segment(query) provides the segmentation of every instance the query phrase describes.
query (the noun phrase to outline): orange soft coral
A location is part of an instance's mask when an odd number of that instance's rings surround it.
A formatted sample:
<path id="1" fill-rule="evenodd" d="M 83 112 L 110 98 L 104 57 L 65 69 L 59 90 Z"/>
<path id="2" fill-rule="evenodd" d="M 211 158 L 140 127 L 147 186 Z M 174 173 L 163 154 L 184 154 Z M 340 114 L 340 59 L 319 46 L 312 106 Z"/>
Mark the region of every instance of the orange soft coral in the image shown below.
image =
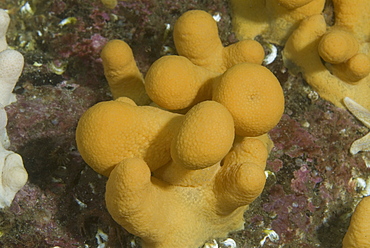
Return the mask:
<path id="1" fill-rule="evenodd" d="M 280 119 L 284 110 L 284 97 L 280 84 L 274 75 L 266 68 L 260 65 L 251 63 L 243 63 L 233 66 L 221 75 L 208 70 L 202 67 L 194 65 L 187 58 L 180 56 L 165 56 L 156 61 L 151 67 L 148 72 L 145 79 L 146 83 L 145 87 L 151 99 L 157 104 L 162 107 L 173 110 L 187 108 L 203 100 L 212 99 L 223 104 L 231 113 L 234 119 L 237 134 L 243 136 L 258 136 L 266 133 L 276 125 Z"/>
<path id="2" fill-rule="evenodd" d="M 107 207 L 113 218 L 130 232 L 142 238 L 144 247 L 173 247 L 177 245 L 184 247 L 198 247 L 209 238 L 224 237 L 231 231 L 243 228 L 243 214 L 247 207 L 262 191 L 265 181 L 264 170 L 268 152 L 266 145 L 257 138 L 245 138 L 235 143 L 236 147 L 229 154 L 234 138 L 233 117 L 222 104 L 212 101 L 206 101 L 194 106 L 185 116 L 168 112 L 154 107 L 136 106 L 128 98 L 120 98 L 115 101 L 99 103 L 84 114 L 78 124 L 76 137 L 79 150 L 87 163 L 100 173 L 109 176 L 106 194 Z M 228 157 L 221 168 L 220 162 L 226 156 Z M 153 132 L 159 132 L 156 137 Z"/>
<path id="3" fill-rule="evenodd" d="M 140 157 L 148 161 L 150 167 L 153 171 L 171 160 L 169 151 L 171 140 L 176 132 L 183 117 L 179 115 L 148 106 L 137 107 L 135 103 L 130 99 L 126 98 L 119 98 L 115 101 L 103 102 L 97 104 L 85 112 L 79 121 L 76 133 L 76 137 L 78 149 L 84 159 L 94 170 L 103 175 L 108 176 L 113 167 L 125 158 Z"/>
<path id="4" fill-rule="evenodd" d="M 366 108 L 370 109 L 370 101 L 368 96 L 370 95 L 370 63 L 369 40 L 370 28 L 367 24 L 369 21 L 370 6 L 366 0 L 357 1 L 355 2 L 347 0 L 333 0 L 335 15 L 335 24 L 330 27 L 327 26 L 323 16 L 319 15 L 312 16 L 301 22 L 300 26 L 292 34 L 286 44 L 283 54 L 286 65 L 291 72 L 296 73 L 301 72 L 308 83 L 318 92 L 320 96 L 340 107 L 344 107 L 343 102 L 344 97 L 349 97 L 353 99 L 358 103 Z"/>
<path id="5" fill-rule="evenodd" d="M 182 109 L 182 115 L 152 106 L 137 106 L 148 102 L 143 80 L 127 44 L 117 41 L 109 42 L 102 52 L 104 70 L 115 100 L 96 104 L 81 117 L 76 130 L 76 138 L 78 149 L 84 159 L 95 171 L 108 177 L 105 197 L 108 210 L 114 219 L 128 231 L 142 238 L 143 246 L 148 248 L 187 247 L 198 247 L 211 238 L 224 237 L 230 232 L 243 228 L 243 214 L 247 207 L 262 191 L 266 180 L 264 172 L 267 157 L 272 145 L 266 133 L 280 120 L 284 107 L 283 93 L 279 83 L 272 73 L 259 64 L 263 57 L 262 47 L 254 41 L 246 41 L 224 48 L 218 37 L 216 24 L 210 15 L 202 11 L 189 11 L 182 16 L 175 27 L 176 45 L 180 53 L 186 54 L 188 58 L 181 56 L 165 56 L 154 63 L 146 74 L 145 88 L 155 105 L 172 110 Z M 212 26 L 211 35 L 204 36 L 202 29 L 194 28 L 203 24 Z M 206 50 L 209 44 L 215 51 Z M 206 43 L 203 38 L 209 39 L 212 44 Z"/>
<path id="6" fill-rule="evenodd" d="M 278 44 L 283 46 L 287 39 L 294 29 L 298 26 L 300 21 L 315 14 L 320 14 L 324 7 L 325 1 L 323 0 L 296 0 L 292 1 L 282 0 L 268 0 L 264 1 L 248 0 L 232 0 L 233 14 L 233 21 L 234 29 L 240 39 L 253 39 L 257 36 L 262 36 L 266 41 Z"/>
<path id="7" fill-rule="evenodd" d="M 231 113 L 234 118 L 236 133 L 241 136 L 258 136 L 266 133 L 272 129 L 279 122 L 284 110 L 284 97 L 282 89 L 279 82 L 272 72 L 266 68 L 256 64 L 242 63 L 232 67 L 224 73 L 216 85 L 213 90 L 213 95 L 212 99 L 223 104 Z"/>
<path id="8" fill-rule="evenodd" d="M 218 30 L 216 21 L 207 12 L 199 10 L 192 10 L 184 13 L 177 21 L 174 28 L 174 40 L 177 51 L 179 55 L 187 57 L 192 62 L 196 65 L 201 66 L 215 72 L 223 73 L 228 68 L 236 64 L 246 62 L 260 64 L 262 63 L 264 56 L 264 51 L 261 45 L 256 41 L 249 39 L 243 40 L 224 48 L 218 35 Z"/>
<path id="9" fill-rule="evenodd" d="M 104 69 L 104 73 L 107 80 L 114 99 L 121 97 L 128 97 L 134 100 L 138 105 L 142 105 L 150 103 L 150 100 L 146 94 L 144 88 L 144 82 L 143 77 L 136 65 L 132 51 L 128 44 L 120 40 L 112 40 L 105 45 L 101 53 Z"/>

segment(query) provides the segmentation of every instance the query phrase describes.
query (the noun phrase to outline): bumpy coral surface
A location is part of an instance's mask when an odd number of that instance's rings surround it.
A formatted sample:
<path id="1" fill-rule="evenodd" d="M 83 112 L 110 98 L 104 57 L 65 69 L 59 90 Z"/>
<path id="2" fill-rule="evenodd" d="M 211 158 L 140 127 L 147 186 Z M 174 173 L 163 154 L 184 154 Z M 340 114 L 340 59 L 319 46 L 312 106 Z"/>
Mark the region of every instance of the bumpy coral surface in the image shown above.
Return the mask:
<path id="1" fill-rule="evenodd" d="M 300 21 L 310 16 L 321 13 L 324 7 L 325 1 L 323 0 L 297 0 L 293 1 L 279 0 L 268 0 L 264 1 L 246 0 L 231 0 L 233 11 L 233 27 L 239 38 L 244 39 L 253 39 L 258 36 L 262 36 L 267 41 L 280 45 L 284 45 L 289 36 L 293 31 L 299 25 Z"/>
<path id="2" fill-rule="evenodd" d="M 243 225 L 243 214 L 246 208 L 262 191 L 265 180 L 264 169 L 267 156 L 267 146 L 257 138 L 243 140 L 220 166 L 220 162 L 229 152 L 234 140 L 234 128 L 233 117 L 223 105 L 213 101 L 206 101 L 194 106 L 185 116 L 168 112 L 154 107 L 146 106 L 138 107 L 129 98 L 119 98 L 115 101 L 100 103 L 89 109 L 80 119 L 76 135 L 78 148 L 84 158 L 97 172 L 109 176 L 106 193 L 107 207 L 113 218 L 130 232 L 141 237 L 145 247 L 169 247 L 178 244 L 184 247 L 197 247 L 210 238 L 226 236 L 230 231 L 241 229 Z"/>
<path id="3" fill-rule="evenodd" d="M 323 15 L 314 15 L 302 21 L 298 28 L 293 32 L 288 41 L 284 50 L 284 57 L 287 67 L 294 73 L 301 72 L 309 84 L 325 99 L 330 101 L 340 107 L 344 107 L 343 102 L 344 97 L 349 97 L 366 108 L 370 108 L 369 91 L 370 77 L 369 75 L 370 71 L 369 34 L 368 17 L 369 7 L 368 2 L 365 0 L 355 2 L 351 1 L 339 1 L 333 0 L 335 17 L 333 26 L 327 25 Z"/>
<path id="4" fill-rule="evenodd" d="M 262 47 L 259 43 L 252 39 L 244 39 L 226 47 L 223 46 L 219 37 L 217 24 L 213 17 L 205 11 L 199 10 L 192 10 L 184 13 L 175 23 L 173 32 L 174 41 L 178 54 L 187 58 L 196 65 L 201 66 L 210 70 L 222 73 L 233 65 L 245 62 L 261 64 L 264 57 L 264 52 Z"/>
<path id="5" fill-rule="evenodd" d="M 130 55 L 129 61 L 133 62 L 131 53 L 123 53 L 122 62 L 117 56 L 105 56 L 107 49 L 103 48 L 104 66 L 110 69 L 109 78 L 119 75 L 124 78 L 134 72 L 131 80 L 121 80 L 114 84 L 114 88 L 129 89 L 121 91 L 134 98 L 121 97 L 113 101 L 99 103 L 88 110 L 81 118 L 77 127 L 76 135 L 77 147 L 85 161 L 96 171 L 108 177 L 107 187 L 105 196 L 108 210 L 114 219 L 128 231 L 142 238 L 143 247 L 198 247 L 211 238 L 225 237 L 229 232 L 241 229 L 243 225 L 243 214 L 249 204 L 262 192 L 265 182 L 264 170 L 268 153 L 271 148 L 271 143 L 266 133 L 278 123 L 284 108 L 284 99 L 280 83 L 269 70 L 257 64 L 242 62 L 230 67 L 221 75 L 206 68 L 195 65 L 187 57 L 177 56 L 165 56 L 151 66 L 145 80 L 148 96 L 154 96 L 154 103 L 164 107 L 178 101 L 192 104 L 173 108 L 186 113 L 185 115 L 173 113 L 153 106 L 137 106 L 135 101 L 140 90 L 136 85 L 143 85 L 135 65 L 127 66 L 126 54 Z M 198 31 L 192 27 L 176 34 L 181 37 L 185 33 L 191 36 Z M 192 11 L 185 14 L 200 14 L 213 21 L 211 16 L 202 11 Z M 117 46 L 119 51 L 123 43 L 115 41 L 108 43 L 109 48 Z M 198 43 L 202 46 L 209 43 L 196 38 L 192 45 L 195 49 Z M 203 19 L 196 18 L 192 23 L 196 26 L 202 24 Z M 213 81 L 213 85 L 205 86 L 205 81 Z M 197 97 L 198 91 L 203 91 L 205 96 Z M 212 61 L 207 53 L 204 57 L 206 61 Z M 206 80 L 193 71 L 201 72 Z M 173 93 L 179 86 L 181 90 L 177 94 Z M 113 62 L 116 69 L 111 71 Z M 203 101 L 211 98 L 216 101 Z M 222 49 L 218 39 L 215 39 Z"/>

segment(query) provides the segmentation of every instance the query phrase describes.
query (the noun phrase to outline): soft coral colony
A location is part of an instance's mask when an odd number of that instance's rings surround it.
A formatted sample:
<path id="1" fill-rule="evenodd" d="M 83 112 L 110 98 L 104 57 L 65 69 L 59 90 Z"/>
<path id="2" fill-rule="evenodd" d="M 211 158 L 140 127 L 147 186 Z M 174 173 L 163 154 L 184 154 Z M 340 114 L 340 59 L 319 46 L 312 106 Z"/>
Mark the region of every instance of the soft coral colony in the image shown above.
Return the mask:
<path id="1" fill-rule="evenodd" d="M 252 1 L 231 0 L 234 11 L 234 27 L 241 41 L 224 48 L 218 36 L 216 21 L 204 11 L 189 11 L 183 14 L 175 24 L 173 36 L 178 55 L 164 56 L 153 63 L 144 78 L 137 67 L 130 47 L 124 41 L 112 40 L 106 45 L 101 54 L 105 72 L 114 100 L 99 103 L 88 110 L 80 119 L 76 134 L 78 148 L 85 161 L 97 172 L 108 177 L 105 197 L 108 210 L 114 219 L 128 231 L 142 238 L 143 247 L 198 247 L 211 238 L 224 237 L 230 232 L 243 228 L 243 214 L 249 205 L 262 191 L 266 180 L 264 170 L 268 154 L 273 144 L 267 134 L 279 121 L 284 110 L 284 97 L 279 82 L 271 72 L 261 65 L 264 57 L 264 51 L 261 45 L 252 39 L 259 35 L 269 42 L 284 46 L 283 57 L 286 67 L 293 73 L 301 73 L 310 85 L 324 98 L 343 108 L 344 97 L 350 97 L 366 108 L 370 108 L 369 87 L 370 61 L 368 47 L 368 5 L 365 0 L 359 1 L 333 0 L 335 19 L 332 26 L 327 25 L 322 12 L 325 4 L 323 0 L 306 0 L 286 1 L 282 0 Z M 357 221 L 359 214 L 355 214 L 343 247 L 368 247 L 369 237 L 360 235 L 358 230 L 368 230 L 367 223 Z M 368 207 L 359 207 L 360 211 L 368 213 Z"/>
<path id="2" fill-rule="evenodd" d="M 144 79 L 136 66 L 131 50 L 124 41 L 114 40 L 106 45 L 101 54 L 105 73 L 115 100 L 99 103 L 88 110 L 80 119 L 76 134 L 78 148 L 83 158 L 95 171 L 108 177 L 105 197 L 108 210 L 114 219 L 130 232 L 142 238 L 143 247 L 198 247 L 210 238 L 225 237 L 229 232 L 243 228 L 243 213 L 251 202 L 262 192 L 265 182 L 264 170 L 268 154 L 272 144 L 266 133 L 277 124 L 284 110 L 284 99 L 282 89 L 276 77 L 267 69 L 260 65 L 265 55 L 262 46 L 253 40 L 242 41 L 228 47 L 223 47 L 219 38 L 216 23 L 208 13 L 196 10 L 187 12 L 179 18 L 175 26 L 174 39 L 180 55 L 163 56 L 153 64 Z"/>

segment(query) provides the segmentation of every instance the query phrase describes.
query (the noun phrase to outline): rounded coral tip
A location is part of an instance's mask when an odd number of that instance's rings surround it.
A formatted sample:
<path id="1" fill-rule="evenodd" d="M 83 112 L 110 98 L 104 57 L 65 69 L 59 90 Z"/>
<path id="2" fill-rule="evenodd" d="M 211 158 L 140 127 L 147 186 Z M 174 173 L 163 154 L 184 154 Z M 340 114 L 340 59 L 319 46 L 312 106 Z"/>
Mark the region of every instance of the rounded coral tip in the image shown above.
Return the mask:
<path id="1" fill-rule="evenodd" d="M 224 106 L 214 101 L 204 101 L 194 106 L 186 115 L 183 123 L 179 130 L 177 137 L 172 141 L 171 154 L 174 161 L 188 169 L 196 170 L 197 169 L 202 169 L 213 165 L 220 161 L 229 151 L 232 145 L 234 138 L 234 124 L 232 116 Z"/>
<path id="2" fill-rule="evenodd" d="M 204 11 L 200 10 L 192 10 L 184 13 L 176 22 L 174 28 L 174 40 L 177 52 L 181 55 L 186 57 L 190 59 L 195 64 L 203 66 L 202 61 L 206 56 L 214 53 L 220 49 L 222 49 L 222 44 L 219 38 L 218 33 L 218 29 L 216 21 L 212 17 L 211 15 Z"/>
<path id="3" fill-rule="evenodd" d="M 173 56 L 166 56 L 162 57 L 153 63 L 146 75 L 145 82 L 145 88 L 150 98 L 158 105 L 167 109 L 182 109 L 194 104 L 198 94 L 197 75 L 194 70 L 195 66 L 187 59 L 185 57 L 172 55 Z"/>
<path id="4" fill-rule="evenodd" d="M 121 40 L 110 40 L 104 47 L 101 53 L 105 76 L 107 80 L 114 99 L 121 97 L 128 97 L 134 100 L 139 105 L 149 104 L 150 100 L 145 91 L 143 77 L 137 66 L 131 49 L 128 44 Z"/>
<path id="5" fill-rule="evenodd" d="M 279 122 L 284 110 L 284 97 L 282 89 L 279 82 L 272 72 L 266 68 L 257 64 L 243 63 L 231 67 L 222 77 L 219 83 L 215 88 L 213 98 L 216 101 L 224 105 L 231 113 L 234 119 L 236 135 L 244 136 L 258 136 L 268 132 Z"/>
<path id="6" fill-rule="evenodd" d="M 350 33 L 342 30 L 332 30 L 324 35 L 321 39 L 319 45 L 318 50 L 321 57 L 327 62 L 334 64 L 342 63 L 345 62 L 357 53 L 359 49 L 359 45 L 357 41 L 354 36 Z"/>
<path id="7" fill-rule="evenodd" d="M 370 72 L 370 59 L 367 55 L 360 53 L 354 56 L 347 61 L 346 64 L 348 67 L 348 75 L 352 81 L 356 81 L 364 78 L 368 76 Z"/>

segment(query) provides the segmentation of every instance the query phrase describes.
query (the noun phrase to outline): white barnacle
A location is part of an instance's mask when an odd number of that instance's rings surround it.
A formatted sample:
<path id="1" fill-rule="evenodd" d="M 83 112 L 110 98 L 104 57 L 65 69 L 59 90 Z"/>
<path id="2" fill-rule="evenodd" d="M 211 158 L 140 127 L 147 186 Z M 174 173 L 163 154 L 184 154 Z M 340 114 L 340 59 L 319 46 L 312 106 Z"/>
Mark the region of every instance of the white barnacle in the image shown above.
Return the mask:
<path id="1" fill-rule="evenodd" d="M 33 66 L 37 67 L 41 67 L 43 64 L 38 62 L 34 62 L 33 65 Z"/>
<path id="2" fill-rule="evenodd" d="M 229 238 L 227 238 L 227 239 L 220 242 L 221 247 L 226 248 L 235 248 L 237 247 L 236 243 L 233 239 Z"/>
<path id="3" fill-rule="evenodd" d="M 105 233 L 104 233 L 99 227 L 95 236 L 96 239 L 98 244 L 98 248 L 104 248 L 106 247 L 106 243 L 108 240 L 108 235 Z"/>
<path id="4" fill-rule="evenodd" d="M 363 156 L 362 154 L 362 159 L 363 159 L 367 168 L 370 168 L 370 158 L 364 154 Z"/>
<path id="5" fill-rule="evenodd" d="M 75 24 L 77 22 L 77 18 L 73 17 L 68 17 L 59 22 L 59 27 L 62 27 L 68 24 Z"/>
<path id="6" fill-rule="evenodd" d="M 130 242 L 130 244 L 131 248 L 136 248 L 137 246 L 136 240 L 135 239 L 131 239 Z"/>
<path id="7" fill-rule="evenodd" d="M 363 178 L 359 177 L 355 178 L 351 178 L 350 180 L 350 183 L 354 182 L 355 188 L 358 189 L 363 190 L 365 189 L 367 184 L 365 180 Z"/>
<path id="8" fill-rule="evenodd" d="M 74 197 L 74 198 L 76 202 L 80 207 L 82 209 L 87 208 L 87 205 L 76 197 Z"/>
<path id="9" fill-rule="evenodd" d="M 221 19 L 221 14 L 218 12 L 217 12 L 213 15 L 213 19 L 217 22 L 219 22 Z"/>
<path id="10" fill-rule="evenodd" d="M 365 185 L 365 186 L 361 192 L 362 195 L 365 196 L 369 196 L 370 194 L 370 177 L 366 180 Z"/>
<path id="11" fill-rule="evenodd" d="M 204 244 L 202 248 L 217 248 L 219 247 L 217 241 L 213 239 L 214 240 L 209 241 Z"/>
<path id="12" fill-rule="evenodd" d="M 58 63 L 58 65 L 53 62 L 53 61 L 48 63 L 48 68 L 54 73 L 58 75 L 62 75 L 65 71 L 67 66 L 66 63 L 62 63 L 59 65 Z"/>
<path id="13" fill-rule="evenodd" d="M 168 31 L 171 29 L 171 24 L 169 23 L 165 23 L 165 30 Z"/>
<path id="14" fill-rule="evenodd" d="M 275 242 L 279 240 L 279 236 L 274 230 L 270 229 L 265 229 L 263 232 L 266 234 L 262 240 L 261 239 L 260 244 L 261 248 L 265 243 L 267 239 L 269 239 L 273 242 Z"/>
<path id="15" fill-rule="evenodd" d="M 34 13 L 34 12 L 31 7 L 29 3 L 30 2 L 26 2 L 20 9 L 21 14 L 28 15 L 26 14 L 33 15 Z"/>
<path id="16" fill-rule="evenodd" d="M 263 64 L 266 65 L 270 64 L 276 59 L 277 55 L 277 49 L 275 45 L 267 43 L 269 44 L 266 44 L 267 50 L 268 50 L 268 54 L 265 57 L 263 61 Z"/>
<path id="17" fill-rule="evenodd" d="M 276 177 L 274 172 L 273 172 L 269 170 L 266 170 L 264 171 L 266 179 L 270 176 L 274 177 L 272 178 Z"/>

